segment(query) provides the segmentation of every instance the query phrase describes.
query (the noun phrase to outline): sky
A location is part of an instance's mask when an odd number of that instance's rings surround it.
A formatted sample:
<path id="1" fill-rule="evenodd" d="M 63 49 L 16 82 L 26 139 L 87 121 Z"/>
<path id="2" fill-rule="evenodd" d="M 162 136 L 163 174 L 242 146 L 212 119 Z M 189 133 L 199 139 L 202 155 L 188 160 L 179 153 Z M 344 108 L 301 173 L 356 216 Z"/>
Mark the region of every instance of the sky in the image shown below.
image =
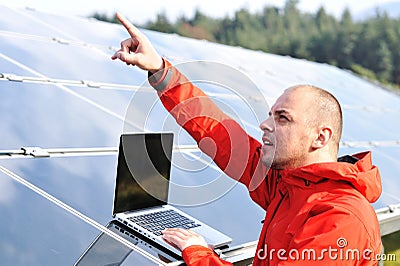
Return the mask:
<path id="1" fill-rule="evenodd" d="M 279 7 L 283 7 L 286 0 L 201 0 L 203 1 L 195 0 L 147 0 L 143 1 L 127 0 L 23 0 L 0 0 L 0 5 L 16 7 L 28 7 L 57 14 L 61 14 L 79 16 L 87 16 L 97 12 L 112 15 L 117 11 L 121 12 L 132 21 L 139 24 L 143 24 L 150 20 L 154 20 L 157 14 L 162 11 L 166 13 L 169 19 L 173 21 L 180 16 L 192 17 L 194 12 L 197 8 L 207 15 L 214 17 L 222 17 L 226 15 L 232 15 L 237 10 L 244 7 L 253 12 L 259 11 L 263 7 L 267 5 Z M 299 0 L 298 8 L 305 12 L 314 12 L 321 6 L 323 6 L 328 13 L 339 17 L 347 6 L 351 11 L 353 15 L 369 8 L 373 8 L 380 3 L 392 2 L 395 0 Z"/>

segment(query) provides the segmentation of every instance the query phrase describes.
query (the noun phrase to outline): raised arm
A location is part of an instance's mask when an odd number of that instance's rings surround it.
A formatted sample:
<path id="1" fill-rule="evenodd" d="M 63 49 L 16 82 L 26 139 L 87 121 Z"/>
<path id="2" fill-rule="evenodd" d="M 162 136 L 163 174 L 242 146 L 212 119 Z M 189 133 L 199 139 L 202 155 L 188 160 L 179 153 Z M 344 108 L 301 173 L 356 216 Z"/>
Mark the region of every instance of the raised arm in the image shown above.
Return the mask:
<path id="1" fill-rule="evenodd" d="M 152 86 L 156 89 L 164 106 L 175 118 L 180 125 L 185 128 L 196 141 L 202 151 L 209 155 L 220 168 L 229 176 L 246 185 L 255 201 L 264 208 L 266 208 L 265 195 L 257 195 L 257 189 L 263 181 L 266 174 L 259 163 L 261 143 L 248 135 L 236 121 L 222 112 L 204 92 L 193 84 L 166 60 L 159 55 L 145 35 L 144 35 L 123 16 L 117 12 L 116 17 L 126 29 L 131 37 L 121 42 L 121 48 L 112 56 L 113 60 L 118 59 L 129 65 L 136 66 L 153 74 L 149 80 Z"/>

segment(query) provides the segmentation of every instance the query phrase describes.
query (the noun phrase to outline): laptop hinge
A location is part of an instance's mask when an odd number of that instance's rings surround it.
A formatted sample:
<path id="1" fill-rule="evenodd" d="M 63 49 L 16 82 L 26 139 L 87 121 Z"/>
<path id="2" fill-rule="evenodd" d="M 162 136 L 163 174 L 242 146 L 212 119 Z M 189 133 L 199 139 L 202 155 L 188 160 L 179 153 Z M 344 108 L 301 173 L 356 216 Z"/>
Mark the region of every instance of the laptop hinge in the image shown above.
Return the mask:
<path id="1" fill-rule="evenodd" d="M 158 206 L 148 207 L 137 209 L 131 211 L 127 211 L 123 213 L 126 214 L 132 214 L 132 213 L 134 214 L 141 211 L 150 211 L 154 209 L 166 208 L 165 207 L 165 205 L 160 205 Z"/>

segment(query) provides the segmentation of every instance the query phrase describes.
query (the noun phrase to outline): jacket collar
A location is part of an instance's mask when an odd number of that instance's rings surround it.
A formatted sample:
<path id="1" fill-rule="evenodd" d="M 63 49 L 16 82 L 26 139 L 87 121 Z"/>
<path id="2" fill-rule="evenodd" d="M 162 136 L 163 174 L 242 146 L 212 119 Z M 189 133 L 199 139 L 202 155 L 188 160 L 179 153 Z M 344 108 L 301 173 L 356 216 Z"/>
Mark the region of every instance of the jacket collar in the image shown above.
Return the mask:
<path id="1" fill-rule="evenodd" d="M 371 152 L 365 152 L 352 155 L 359 160 L 353 164 L 346 162 L 337 162 L 317 163 L 308 165 L 293 169 L 280 170 L 282 178 L 284 182 L 299 186 L 306 187 L 309 182 L 317 183 L 325 179 L 340 181 L 345 181 L 350 183 L 371 203 L 376 201 L 382 193 L 382 186 L 379 172 L 377 167 L 372 164 L 372 159 Z"/>

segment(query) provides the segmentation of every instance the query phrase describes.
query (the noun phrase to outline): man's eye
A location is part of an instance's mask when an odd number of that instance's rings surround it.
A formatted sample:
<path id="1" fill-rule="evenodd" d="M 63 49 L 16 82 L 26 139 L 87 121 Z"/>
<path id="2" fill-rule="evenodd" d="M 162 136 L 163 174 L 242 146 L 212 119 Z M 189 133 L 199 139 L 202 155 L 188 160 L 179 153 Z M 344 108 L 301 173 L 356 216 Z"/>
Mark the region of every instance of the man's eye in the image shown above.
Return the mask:
<path id="1" fill-rule="evenodd" d="M 283 120 L 288 121 L 288 118 L 286 116 L 282 115 L 280 115 L 279 118 L 279 120 Z"/>

